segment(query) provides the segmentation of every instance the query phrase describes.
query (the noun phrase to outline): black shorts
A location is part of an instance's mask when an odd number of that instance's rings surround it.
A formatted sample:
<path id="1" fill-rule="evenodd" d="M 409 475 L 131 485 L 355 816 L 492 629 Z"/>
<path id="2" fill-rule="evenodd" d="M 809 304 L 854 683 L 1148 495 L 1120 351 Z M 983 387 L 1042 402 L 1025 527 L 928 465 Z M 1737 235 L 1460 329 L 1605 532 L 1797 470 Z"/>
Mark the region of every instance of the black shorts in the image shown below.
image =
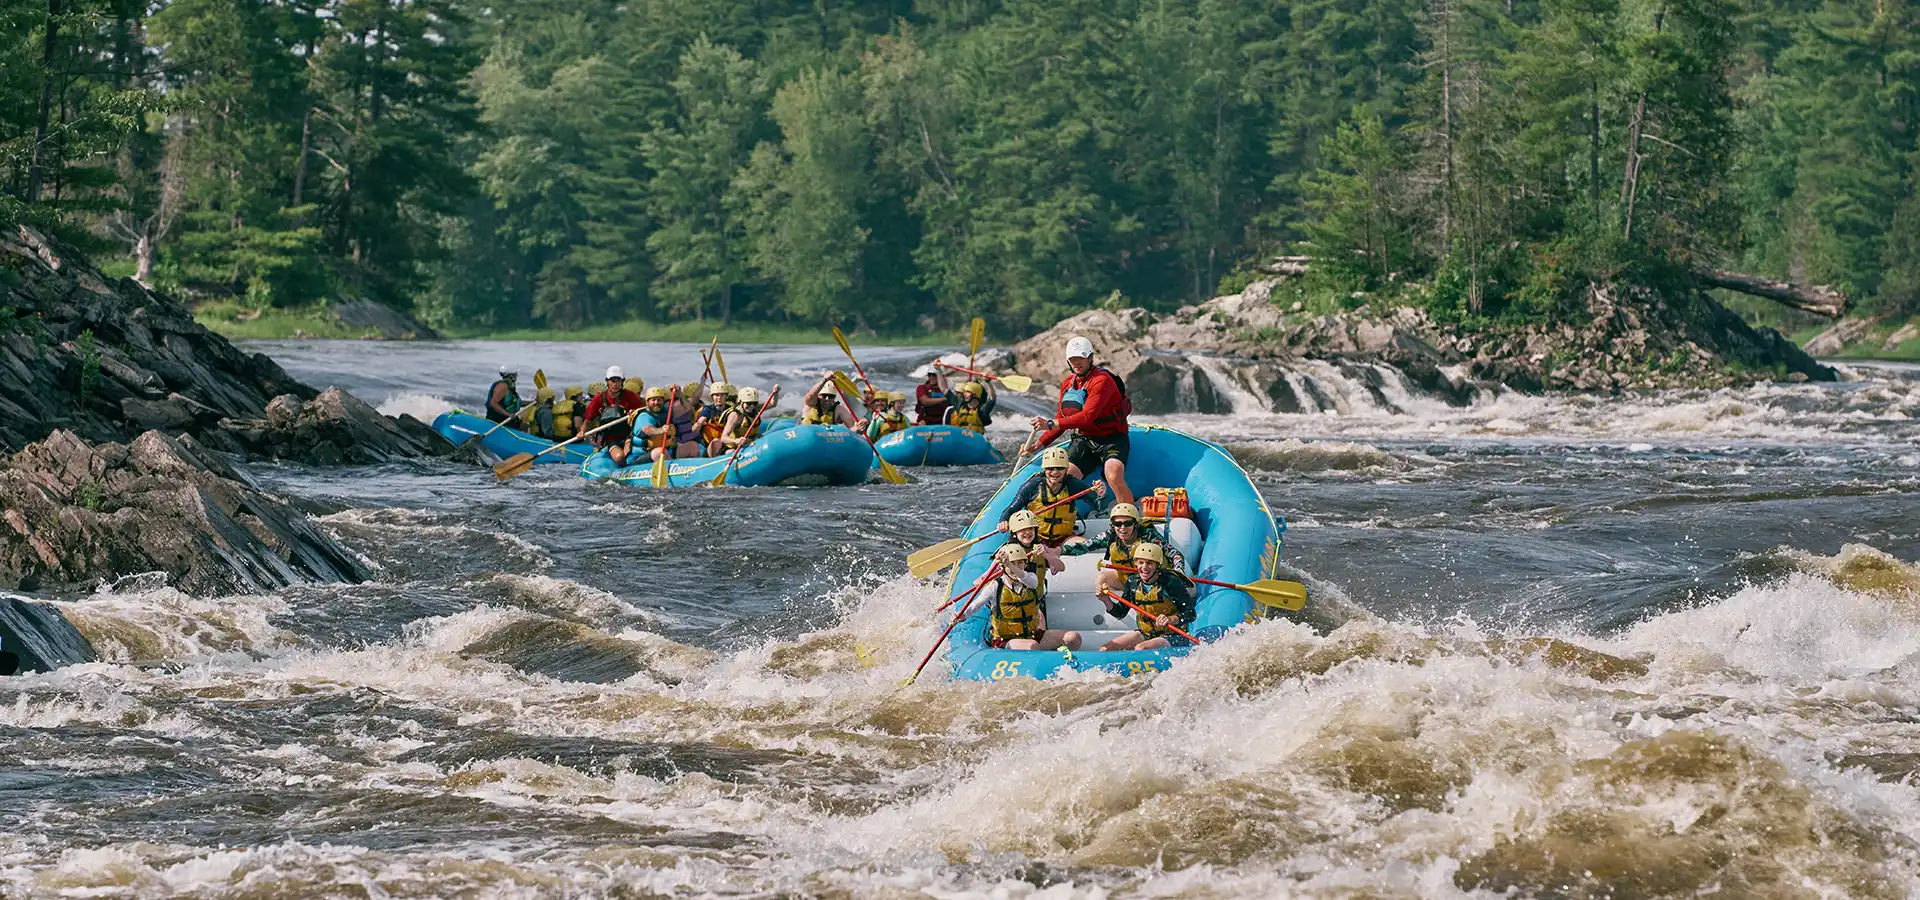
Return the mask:
<path id="1" fill-rule="evenodd" d="M 1076 434 L 1069 446 L 1069 463 L 1078 468 L 1083 477 L 1099 477 L 1107 460 L 1116 458 L 1124 465 L 1129 459 L 1130 446 L 1128 433 L 1123 432 L 1113 436 L 1096 438 Z"/>

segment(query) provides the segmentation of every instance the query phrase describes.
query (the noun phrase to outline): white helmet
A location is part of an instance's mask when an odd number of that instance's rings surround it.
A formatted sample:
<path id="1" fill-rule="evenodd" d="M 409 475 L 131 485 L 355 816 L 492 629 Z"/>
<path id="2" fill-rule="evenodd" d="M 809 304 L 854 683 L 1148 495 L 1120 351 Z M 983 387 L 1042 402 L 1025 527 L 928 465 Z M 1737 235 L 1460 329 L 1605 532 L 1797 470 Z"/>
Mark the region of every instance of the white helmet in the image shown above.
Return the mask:
<path id="1" fill-rule="evenodd" d="M 624 373 L 622 368 L 618 365 L 608 366 L 604 377 L 609 380 L 616 378 L 624 379 Z"/>
<path id="2" fill-rule="evenodd" d="M 517 369 L 511 365 L 502 363 L 498 368 L 499 375 L 503 378 L 512 378 L 517 376 Z"/>
<path id="3" fill-rule="evenodd" d="M 817 396 L 824 397 L 833 397 L 837 399 L 839 396 L 839 392 L 833 383 L 829 382 L 821 387 L 817 393 Z"/>
<path id="4" fill-rule="evenodd" d="M 756 403 L 760 402 L 761 398 L 759 391 L 753 387 L 749 386 L 740 388 L 738 395 L 738 400 L 743 403 Z"/>
<path id="5" fill-rule="evenodd" d="M 1085 337 L 1075 336 L 1068 341 L 1065 354 L 1068 359 L 1079 358 L 1092 358 L 1094 350 L 1091 341 Z"/>

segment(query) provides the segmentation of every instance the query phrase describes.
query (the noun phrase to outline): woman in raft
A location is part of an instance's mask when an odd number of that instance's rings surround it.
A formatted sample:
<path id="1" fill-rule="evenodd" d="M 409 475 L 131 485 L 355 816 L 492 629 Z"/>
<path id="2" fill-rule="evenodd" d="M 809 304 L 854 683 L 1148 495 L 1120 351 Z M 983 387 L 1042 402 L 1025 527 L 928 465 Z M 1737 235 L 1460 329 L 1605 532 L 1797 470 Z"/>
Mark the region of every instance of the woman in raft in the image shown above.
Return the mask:
<path id="1" fill-rule="evenodd" d="M 992 584 L 990 647 L 1014 650 L 1052 650 L 1064 647 L 1070 650 L 1080 649 L 1082 638 L 1077 632 L 1046 627 L 1044 582 L 1030 567 L 1039 553 L 1011 540 L 996 551 L 994 560 L 1003 570 Z"/>
<path id="2" fill-rule="evenodd" d="M 1133 561 L 1136 572 L 1128 577 L 1118 594 L 1141 609 L 1137 631 L 1117 636 L 1100 647 L 1101 651 L 1144 650 L 1191 645 L 1190 641 L 1172 630 L 1176 627 L 1183 628 L 1191 623 L 1196 613 L 1192 589 L 1184 579 L 1167 567 L 1167 559 L 1161 545 L 1143 542 L 1134 547 Z M 1119 620 L 1129 611 L 1126 606 L 1109 600 L 1103 595 L 1109 615 Z"/>

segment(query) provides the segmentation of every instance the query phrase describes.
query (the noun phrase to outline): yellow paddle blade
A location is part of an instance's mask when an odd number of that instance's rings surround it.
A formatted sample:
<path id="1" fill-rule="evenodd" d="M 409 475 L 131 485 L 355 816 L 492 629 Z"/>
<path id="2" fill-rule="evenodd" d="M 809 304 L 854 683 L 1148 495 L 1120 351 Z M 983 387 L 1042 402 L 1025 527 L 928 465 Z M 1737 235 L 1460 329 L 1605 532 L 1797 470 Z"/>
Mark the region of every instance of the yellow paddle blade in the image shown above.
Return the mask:
<path id="1" fill-rule="evenodd" d="M 548 381 L 543 369 L 537 369 L 533 380 L 537 389 L 544 389 L 548 387 Z"/>
<path id="2" fill-rule="evenodd" d="M 976 541 L 957 537 L 945 540 L 910 554 L 907 561 L 909 571 L 915 578 L 926 578 L 956 563 L 965 556 L 967 549 Z"/>
<path id="3" fill-rule="evenodd" d="M 906 484 L 906 480 L 896 467 L 878 454 L 877 448 L 874 448 L 875 457 L 878 462 L 883 479 L 892 484 Z M 832 373 L 832 381 L 844 397 L 859 397 L 860 393 L 849 377 L 843 372 L 837 370 Z M 871 446 L 873 441 L 862 430 L 861 435 Z"/>
<path id="4" fill-rule="evenodd" d="M 1274 580 L 1263 580 L 1239 586 L 1243 590 L 1258 603 L 1291 611 L 1296 611 L 1303 608 L 1307 600 L 1307 593 L 1304 585 L 1298 582 Z"/>
<path id="5" fill-rule="evenodd" d="M 1010 374 L 997 377 L 1003 386 L 1016 392 L 1025 392 L 1033 386 L 1033 379 L 1023 375 Z"/>
<path id="6" fill-rule="evenodd" d="M 660 458 L 654 460 L 650 473 L 650 481 L 652 486 L 656 488 L 669 487 L 668 476 L 668 462 L 667 457 L 664 453 Z"/>
<path id="7" fill-rule="evenodd" d="M 535 454 L 529 453 L 520 453 L 498 463 L 493 468 L 493 472 L 498 480 L 507 480 L 530 469 L 535 459 Z"/>
<path id="8" fill-rule="evenodd" d="M 732 383 L 727 375 L 723 357 L 716 346 L 714 350 L 714 357 L 715 363 L 720 372 L 721 380 L 724 383 Z"/>
<path id="9" fill-rule="evenodd" d="M 837 326 L 832 328 L 832 333 L 840 348 L 851 358 L 852 356 L 849 342 Z"/>
<path id="10" fill-rule="evenodd" d="M 978 351 L 984 340 L 984 318 L 976 317 L 971 320 L 969 342 L 970 356 L 977 355 Z"/>

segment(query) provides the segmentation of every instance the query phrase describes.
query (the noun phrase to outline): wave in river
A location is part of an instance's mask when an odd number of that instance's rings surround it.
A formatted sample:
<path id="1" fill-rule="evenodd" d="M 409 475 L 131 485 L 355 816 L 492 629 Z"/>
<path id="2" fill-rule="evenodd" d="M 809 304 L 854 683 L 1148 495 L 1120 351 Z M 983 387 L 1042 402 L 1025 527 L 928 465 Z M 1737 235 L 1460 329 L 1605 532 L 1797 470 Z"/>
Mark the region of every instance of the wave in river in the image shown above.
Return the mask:
<path id="1" fill-rule="evenodd" d="M 1232 896 L 1690 895 L 1903 897 L 1920 889 L 1920 803 L 1910 725 L 1920 708 L 1920 621 L 1913 566 L 1863 547 L 1827 557 L 1782 550 L 1791 572 L 1605 634 L 1502 632 L 1466 620 L 1419 626 L 1359 614 L 1322 630 L 1280 621 L 1241 630 L 1149 682 L 1086 674 L 1051 682 L 899 684 L 937 634 L 939 586 L 902 579 L 837 589 L 810 601 L 823 628 L 715 653 L 668 640 L 613 598 L 540 576 L 508 577 L 502 604 L 416 620 L 396 639 L 358 648 L 319 648 L 259 631 L 244 656 L 201 636 L 229 613 L 211 606 L 154 617 L 177 602 L 158 591 L 88 598 L 72 605 L 90 635 L 108 637 L 125 616 L 176 634 L 155 645 L 177 655 L 173 673 L 97 663 L 20 681 L 0 726 L 109 723 L 201 747 L 225 838 L 255 850 L 213 850 L 171 842 L 157 823 L 152 838 L 65 849 L 23 834 L 0 839 L 0 878 L 25 893 L 102 891 L 139 897 L 216 890 L 268 894 L 350 889 L 408 896 L 622 891 L 995 896 Z M 75 772 L 149 751 L 68 744 L 57 764 Z M 71 828 L 52 809 L 48 829 Z"/>

